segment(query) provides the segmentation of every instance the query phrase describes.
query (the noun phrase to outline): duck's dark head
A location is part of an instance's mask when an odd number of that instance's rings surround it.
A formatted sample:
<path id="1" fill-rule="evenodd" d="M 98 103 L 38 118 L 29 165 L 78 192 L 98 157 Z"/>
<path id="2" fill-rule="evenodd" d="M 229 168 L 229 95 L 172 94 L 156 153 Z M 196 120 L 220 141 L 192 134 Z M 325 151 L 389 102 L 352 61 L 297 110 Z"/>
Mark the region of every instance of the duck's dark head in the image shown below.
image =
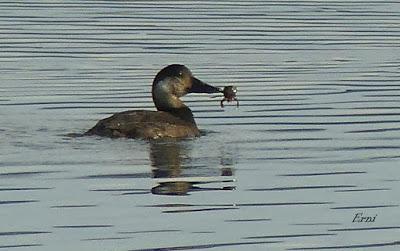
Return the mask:
<path id="1" fill-rule="evenodd" d="M 186 66 L 177 64 L 172 64 L 162 69 L 156 76 L 153 81 L 152 88 L 152 93 L 153 101 L 157 109 L 164 111 L 168 111 L 181 108 L 186 107 L 179 98 L 189 93 L 213 93 L 222 92 L 221 89 L 207 84 L 200 80 L 194 77 L 191 72 Z"/>

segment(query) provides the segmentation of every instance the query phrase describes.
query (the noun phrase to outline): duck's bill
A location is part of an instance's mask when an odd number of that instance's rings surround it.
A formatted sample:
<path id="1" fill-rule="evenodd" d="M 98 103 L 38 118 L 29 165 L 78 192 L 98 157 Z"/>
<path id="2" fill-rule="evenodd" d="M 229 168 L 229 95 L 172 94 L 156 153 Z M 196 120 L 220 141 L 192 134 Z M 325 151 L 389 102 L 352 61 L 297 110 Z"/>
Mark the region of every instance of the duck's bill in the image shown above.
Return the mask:
<path id="1" fill-rule="evenodd" d="M 215 87 L 205 83 L 202 81 L 194 77 L 192 77 L 192 85 L 188 92 L 191 93 L 216 93 L 223 92 L 223 90 L 221 88 Z"/>

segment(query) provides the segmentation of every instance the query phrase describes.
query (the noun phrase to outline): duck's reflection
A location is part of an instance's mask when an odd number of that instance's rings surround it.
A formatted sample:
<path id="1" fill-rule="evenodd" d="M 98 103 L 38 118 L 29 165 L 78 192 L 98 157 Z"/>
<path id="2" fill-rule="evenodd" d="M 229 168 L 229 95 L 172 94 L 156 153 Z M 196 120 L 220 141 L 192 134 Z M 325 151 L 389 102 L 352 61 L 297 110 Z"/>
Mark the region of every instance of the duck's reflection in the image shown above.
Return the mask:
<path id="1" fill-rule="evenodd" d="M 226 158 L 217 157 L 215 158 L 195 158 L 191 156 L 191 144 L 186 141 L 181 141 L 172 140 L 168 141 L 154 141 L 150 143 L 150 157 L 152 168 L 153 178 L 158 184 L 150 191 L 154 194 L 163 195 L 186 195 L 193 191 L 226 190 L 232 190 L 236 188 L 228 183 L 234 182 L 233 173 L 233 165 L 234 161 Z M 212 183 L 212 187 L 208 186 Z"/>

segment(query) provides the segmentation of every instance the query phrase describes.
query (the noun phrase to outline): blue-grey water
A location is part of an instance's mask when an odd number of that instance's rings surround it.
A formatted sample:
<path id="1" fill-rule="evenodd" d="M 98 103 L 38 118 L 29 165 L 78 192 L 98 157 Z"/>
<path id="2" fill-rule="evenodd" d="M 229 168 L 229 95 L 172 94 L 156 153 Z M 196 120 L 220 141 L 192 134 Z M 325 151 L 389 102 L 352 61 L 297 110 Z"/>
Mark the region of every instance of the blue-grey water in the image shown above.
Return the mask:
<path id="1" fill-rule="evenodd" d="M 211 248 L 215 250 L 398 250 L 400 246 L 400 143 L 400 2 L 387 0 L 215 1 L 59 1 L 22 0 L 0 2 L 0 250 L 186 250 Z M 92 127 L 98 120 L 117 112 L 132 109 L 153 109 L 150 91 L 151 80 L 160 68 L 172 63 L 186 64 L 198 78 L 217 86 L 238 85 L 240 107 L 230 104 L 223 109 L 219 107 L 220 98 L 209 95 L 189 95 L 183 99 L 194 111 L 196 120 L 204 135 L 198 139 L 148 142 L 139 140 L 92 137 L 73 137 Z"/>

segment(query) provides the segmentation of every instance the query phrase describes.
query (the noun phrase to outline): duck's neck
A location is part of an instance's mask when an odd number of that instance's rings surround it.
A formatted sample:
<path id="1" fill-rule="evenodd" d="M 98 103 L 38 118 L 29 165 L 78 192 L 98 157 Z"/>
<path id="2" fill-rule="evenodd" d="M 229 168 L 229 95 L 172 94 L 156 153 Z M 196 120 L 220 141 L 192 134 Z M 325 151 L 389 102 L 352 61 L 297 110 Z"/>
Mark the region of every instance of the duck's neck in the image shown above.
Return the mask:
<path id="1" fill-rule="evenodd" d="M 159 84 L 157 89 L 153 87 L 152 95 L 154 103 L 158 111 L 164 111 L 169 113 L 191 124 L 196 125 L 194 119 L 193 114 L 189 107 L 187 107 L 179 97 L 175 95 L 172 95 L 168 88 L 167 92 L 163 87 L 163 85 Z"/>
<path id="2" fill-rule="evenodd" d="M 186 106 L 182 106 L 184 107 L 174 108 L 163 109 L 161 110 L 169 113 L 191 124 L 196 125 L 193 115 L 192 111 Z"/>

